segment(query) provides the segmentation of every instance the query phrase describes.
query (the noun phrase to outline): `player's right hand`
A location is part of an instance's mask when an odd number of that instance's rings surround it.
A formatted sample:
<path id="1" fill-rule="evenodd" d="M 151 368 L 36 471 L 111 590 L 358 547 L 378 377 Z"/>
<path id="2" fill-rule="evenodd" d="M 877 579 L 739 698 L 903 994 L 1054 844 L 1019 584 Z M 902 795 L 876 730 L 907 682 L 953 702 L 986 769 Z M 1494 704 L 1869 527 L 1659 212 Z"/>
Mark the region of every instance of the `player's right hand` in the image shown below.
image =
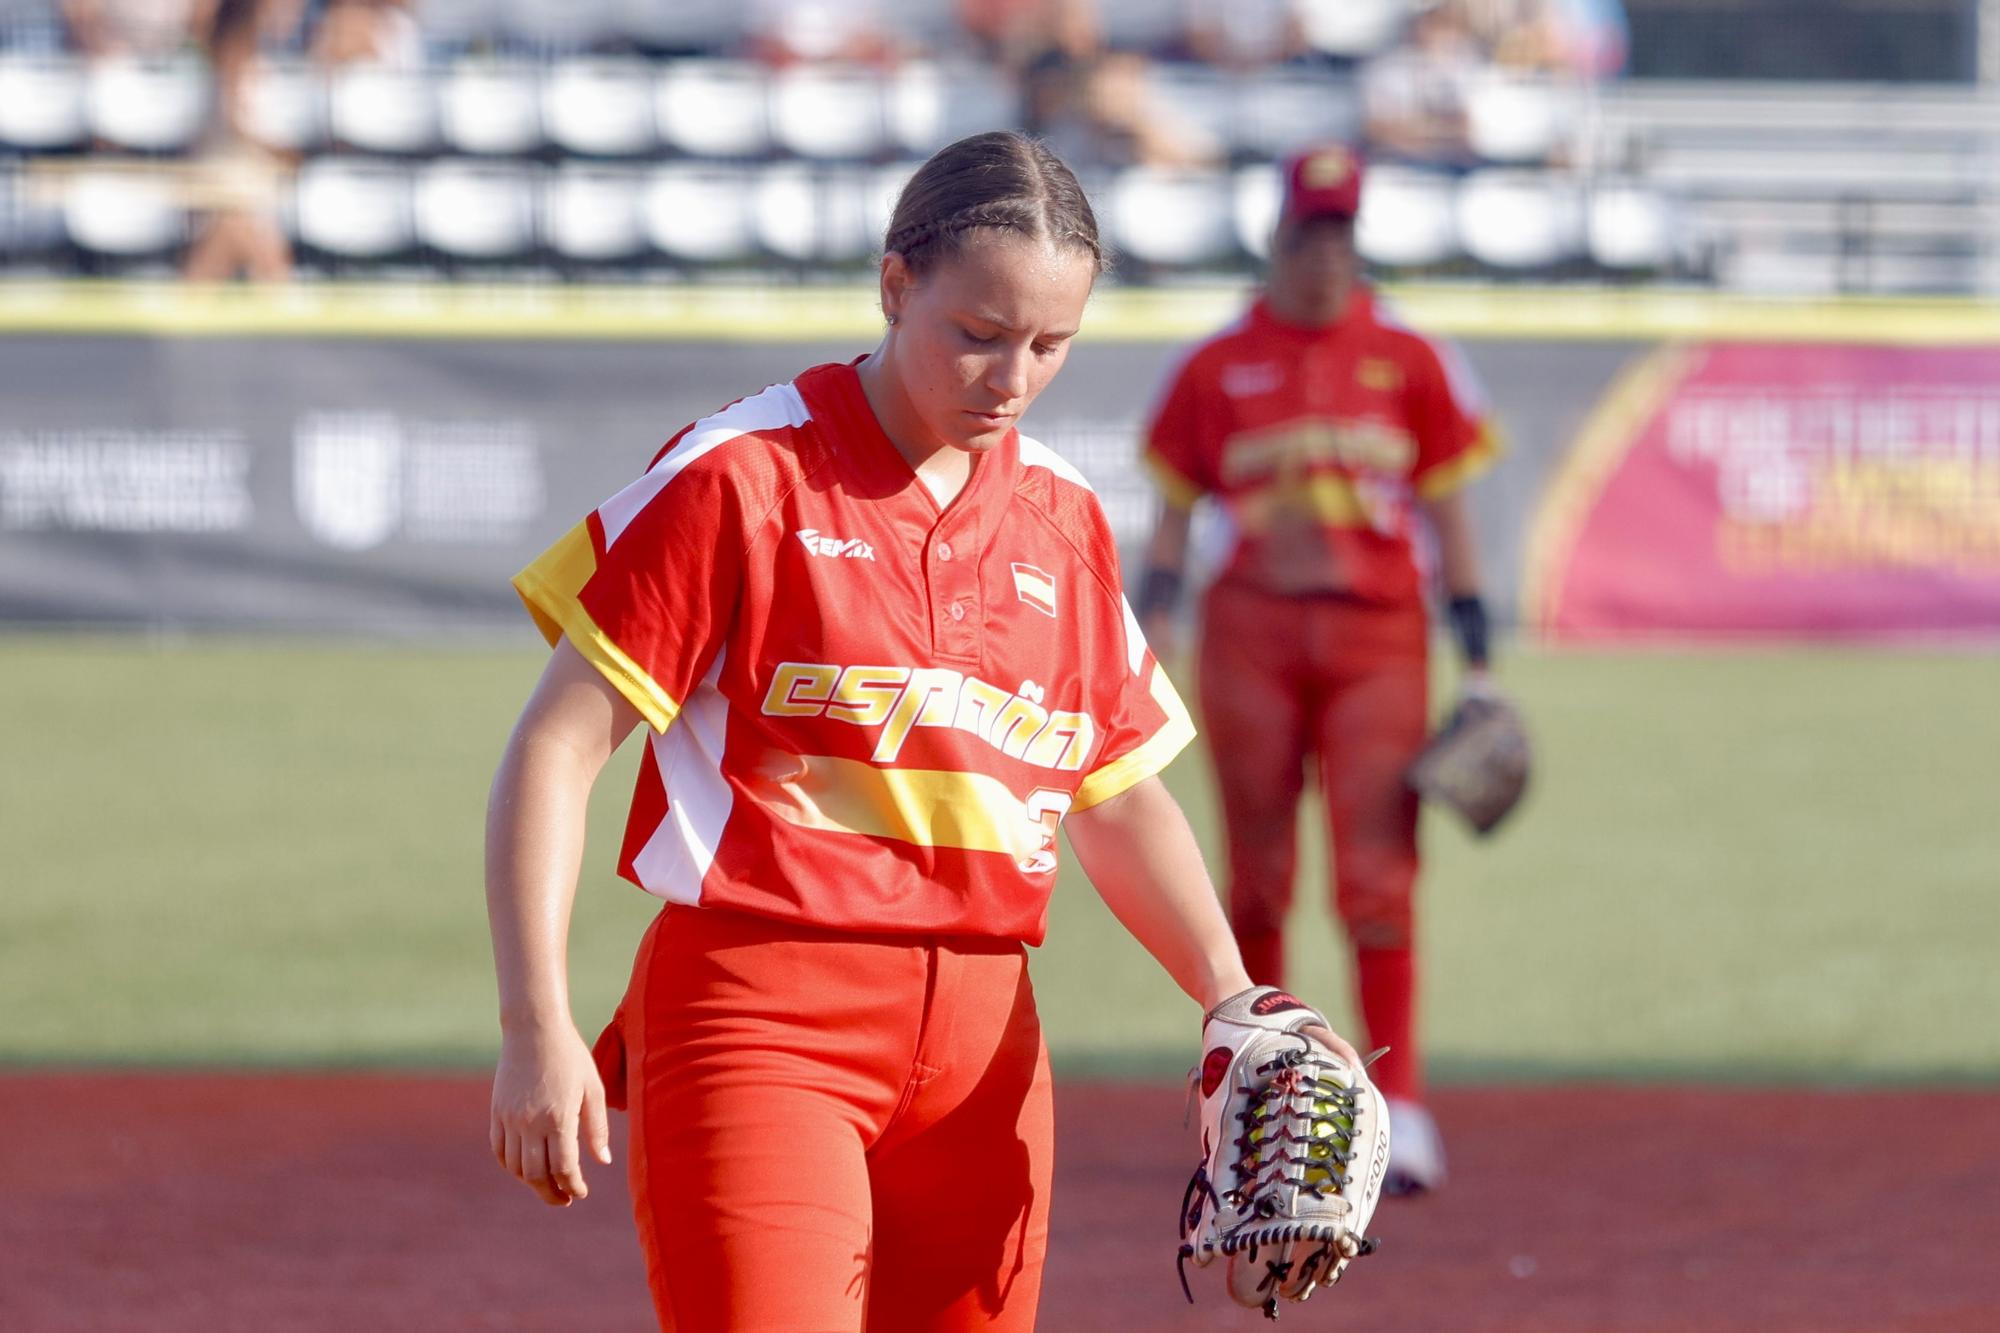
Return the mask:
<path id="1" fill-rule="evenodd" d="M 550 1205 L 563 1206 L 588 1195 L 578 1152 L 581 1140 L 600 1163 L 610 1164 L 609 1128 L 603 1085 L 587 1046 L 572 1024 L 564 1023 L 554 1028 L 505 1035 L 495 1076 L 490 1115 L 490 1143 L 498 1163 Z"/>

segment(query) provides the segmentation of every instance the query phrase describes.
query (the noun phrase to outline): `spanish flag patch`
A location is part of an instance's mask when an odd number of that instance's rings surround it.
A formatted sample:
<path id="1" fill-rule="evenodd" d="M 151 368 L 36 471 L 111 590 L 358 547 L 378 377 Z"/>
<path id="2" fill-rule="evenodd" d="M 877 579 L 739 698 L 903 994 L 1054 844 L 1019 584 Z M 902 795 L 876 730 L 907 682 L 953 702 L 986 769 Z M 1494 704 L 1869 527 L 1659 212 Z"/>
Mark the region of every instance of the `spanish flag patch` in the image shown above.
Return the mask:
<path id="1" fill-rule="evenodd" d="M 1056 617 L 1056 586 L 1053 577 L 1038 567 L 1018 562 L 1010 564 L 1018 597 L 1021 601 L 1052 618 Z"/>

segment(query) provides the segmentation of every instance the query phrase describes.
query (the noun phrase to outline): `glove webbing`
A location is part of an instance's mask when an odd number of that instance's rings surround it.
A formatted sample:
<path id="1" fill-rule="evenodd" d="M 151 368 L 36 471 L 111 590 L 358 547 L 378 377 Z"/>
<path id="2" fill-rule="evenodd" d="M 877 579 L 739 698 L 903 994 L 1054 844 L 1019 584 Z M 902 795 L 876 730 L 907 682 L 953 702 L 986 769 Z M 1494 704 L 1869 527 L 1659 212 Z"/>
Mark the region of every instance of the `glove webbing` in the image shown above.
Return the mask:
<path id="1" fill-rule="evenodd" d="M 1321 1115 L 1311 1105 L 1315 1102 L 1332 1103 L 1334 1117 L 1344 1113 L 1351 1126 L 1356 1110 L 1355 1091 L 1328 1078 L 1322 1071 L 1340 1068 L 1309 1048 L 1282 1052 L 1253 1071 L 1259 1076 L 1270 1075 L 1260 1088 L 1248 1083 L 1238 1092 L 1256 1099 L 1235 1117 L 1245 1130 L 1233 1143 L 1241 1156 L 1233 1165 L 1239 1178 L 1230 1195 L 1238 1211 L 1273 1217 L 1277 1205 L 1269 1191 L 1278 1184 L 1291 1184 L 1317 1198 L 1325 1198 L 1329 1184 L 1333 1193 L 1341 1194 L 1347 1183 L 1346 1166 L 1354 1160 L 1351 1137 L 1334 1125 L 1332 1134 L 1321 1137 L 1312 1132 Z M 1306 1155 L 1297 1157 L 1284 1150 L 1286 1144 L 1302 1145 Z M 1325 1171 L 1324 1183 L 1306 1179 L 1315 1167 Z M 1311 1156 L 1315 1146 L 1327 1148 L 1323 1159 Z M 1284 1168 L 1300 1167 L 1297 1180 L 1291 1179 Z M 1261 1140 L 1253 1142 L 1252 1135 L 1260 1129 L 1265 1131 Z M 1307 1104 L 1302 1108 L 1293 1104 L 1302 1097 Z M 1265 1173 L 1270 1166 L 1279 1168 L 1275 1175 Z"/>
<path id="2" fill-rule="evenodd" d="M 1253 1105 L 1236 1115 L 1245 1132 L 1231 1143 L 1243 1157 L 1276 1148 L 1268 1162 L 1281 1168 L 1277 1177 L 1320 1199 L 1326 1197 L 1328 1185 L 1305 1179 L 1315 1166 L 1325 1172 L 1333 1193 L 1341 1194 L 1349 1180 L 1345 1169 L 1354 1159 L 1351 1137 L 1338 1131 L 1324 1138 L 1312 1134 L 1313 1101 L 1329 1102 L 1351 1122 L 1357 1110 L 1354 1090 L 1326 1078 L 1321 1069 L 1340 1068 L 1308 1048 L 1283 1052 L 1253 1070 L 1255 1075 L 1271 1075 L 1261 1088 L 1247 1082 L 1237 1093 L 1254 1098 Z M 1315 1239 L 1324 1242 L 1304 1258 L 1304 1277 L 1309 1281 L 1322 1265 L 1332 1266 L 1338 1253 L 1350 1259 L 1373 1253 L 1379 1243 L 1329 1223 L 1286 1223 L 1268 1226 L 1241 1227 L 1219 1240 L 1222 1254 L 1232 1256 L 1247 1249 L 1249 1262 L 1256 1263 L 1261 1245 Z M 1229 1196 L 1238 1212 L 1250 1210 L 1269 1218 L 1277 1207 L 1269 1192 L 1274 1180 L 1257 1181 L 1262 1159 L 1255 1166 L 1240 1160 L 1232 1164 L 1240 1180 Z M 1179 1214 L 1184 1230 L 1192 1229 L 1204 1206 L 1220 1209 L 1222 1202 L 1206 1172 L 1206 1152 L 1184 1192 Z M 1278 1318 L 1277 1297 L 1297 1260 L 1266 1259 L 1266 1273 L 1258 1288 L 1272 1292 L 1263 1306 L 1266 1318 Z M 1194 1255 L 1194 1245 L 1184 1242 L 1177 1253 L 1176 1272 L 1190 1305 L 1194 1299 L 1185 1272 L 1185 1261 Z M 1296 1157 L 1281 1149 L 1287 1143 L 1326 1147 L 1325 1158 Z M 1276 1130 L 1253 1144 L 1250 1133 L 1282 1119 Z M 1302 1096 L 1309 1102 L 1306 1110 L 1293 1109 L 1290 1100 Z M 1294 1132 L 1294 1122 L 1304 1119 L 1308 1132 L 1303 1138 Z M 1289 1181 L 1283 1168 L 1301 1167 L 1298 1181 Z M 1384 1052 L 1377 1049 L 1363 1061 L 1364 1068 Z"/>

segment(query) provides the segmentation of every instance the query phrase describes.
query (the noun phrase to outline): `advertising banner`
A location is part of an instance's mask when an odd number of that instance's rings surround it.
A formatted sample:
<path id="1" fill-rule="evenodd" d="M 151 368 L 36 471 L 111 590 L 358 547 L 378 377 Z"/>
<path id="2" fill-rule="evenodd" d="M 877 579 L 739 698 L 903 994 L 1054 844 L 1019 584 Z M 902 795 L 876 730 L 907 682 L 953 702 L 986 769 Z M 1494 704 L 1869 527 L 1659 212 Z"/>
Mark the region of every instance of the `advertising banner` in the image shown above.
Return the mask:
<path id="1" fill-rule="evenodd" d="M 1607 394 L 1548 488 L 1530 562 L 1528 598 L 1534 622 L 1558 642 L 1671 635 L 1873 637 L 2000 631 L 2000 347 L 1914 347 L 1720 343 L 1656 350 L 1636 363 Z"/>
<path id="2" fill-rule="evenodd" d="M 304 317 L 266 301 L 212 325 L 162 296 L 158 328 L 130 293 L 104 311 L 66 294 L 43 329 L 1 297 L 0 410 L 0 624 L 424 634 L 445 630 L 529 632 L 508 578 L 645 465 L 684 425 L 819 362 L 853 359 L 873 346 L 880 315 L 851 291 L 751 319 L 735 295 L 633 322 L 510 314 L 508 305 L 438 317 L 437 298 L 394 293 L 351 311 L 325 292 L 296 294 L 333 303 Z M 1906 636 L 2000 631 L 2000 319 L 1973 307 L 1794 309 L 1643 294 L 1592 302 L 1498 291 L 1427 296 L 1411 313 L 1415 327 L 1452 335 L 1486 391 L 1509 453 L 1468 492 L 1489 601 L 1501 622 L 1521 621 L 1555 643 L 1714 637 Z M 1097 489 L 1129 563 L 1150 530 L 1158 500 L 1137 458 L 1138 437 L 1164 378 L 1193 342 L 1235 317 L 1241 293 L 1209 294 L 1168 320 L 1143 292 L 1102 310 L 1024 426 L 1078 467 Z M 1216 556 L 1227 534 L 1197 525 L 1197 555 Z"/>
<path id="3" fill-rule="evenodd" d="M 680 427 L 819 362 L 853 359 L 873 338 L 717 340 L 406 336 L 385 332 L 358 336 L 171 336 L 91 333 L 0 337 L 0 624 L 427 634 L 443 629 L 531 631 L 507 581 L 548 543 L 634 477 Z M 1508 614 L 1522 532 L 1543 466 L 1634 349 L 1611 344 L 1466 342 L 1468 358 L 1488 386 L 1515 453 L 1472 492 L 1498 612 Z M 1075 464 L 1095 486 L 1129 560 L 1150 529 L 1158 500 L 1136 456 L 1142 423 L 1180 344 L 1105 338 L 1079 345 L 1024 427 Z"/>

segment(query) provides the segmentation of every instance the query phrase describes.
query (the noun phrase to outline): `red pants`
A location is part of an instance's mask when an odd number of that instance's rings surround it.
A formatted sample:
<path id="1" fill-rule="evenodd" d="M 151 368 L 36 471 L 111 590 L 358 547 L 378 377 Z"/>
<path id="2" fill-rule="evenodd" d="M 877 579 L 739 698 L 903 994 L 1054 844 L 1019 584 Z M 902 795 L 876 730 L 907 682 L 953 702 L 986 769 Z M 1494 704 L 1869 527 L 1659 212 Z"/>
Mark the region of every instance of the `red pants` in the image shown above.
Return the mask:
<path id="1" fill-rule="evenodd" d="M 1296 820 L 1309 760 L 1315 758 L 1332 834 L 1335 906 L 1357 951 L 1363 1007 L 1372 1040 L 1395 1045 L 1377 1075 L 1391 1095 L 1415 1095 L 1418 1082 L 1413 1021 L 1412 896 L 1418 868 L 1418 800 L 1404 782 L 1404 772 L 1426 741 L 1428 624 L 1423 606 L 1385 607 L 1340 597 L 1280 597 L 1222 581 L 1207 596 L 1200 660 L 1200 697 L 1227 827 L 1229 914 L 1253 981 L 1281 985 L 1284 922 L 1292 901 L 1296 861 Z"/>
<path id="2" fill-rule="evenodd" d="M 625 1001 L 597 1048 L 609 1095 L 631 1112 L 629 1170 L 639 1233 L 661 1326 L 682 1333 L 1033 1329 L 1042 1273 L 1052 1166 L 1052 1112 L 1048 1066 L 1021 945 L 1005 941 L 834 933 L 724 911 L 668 907 L 645 936 Z"/>

